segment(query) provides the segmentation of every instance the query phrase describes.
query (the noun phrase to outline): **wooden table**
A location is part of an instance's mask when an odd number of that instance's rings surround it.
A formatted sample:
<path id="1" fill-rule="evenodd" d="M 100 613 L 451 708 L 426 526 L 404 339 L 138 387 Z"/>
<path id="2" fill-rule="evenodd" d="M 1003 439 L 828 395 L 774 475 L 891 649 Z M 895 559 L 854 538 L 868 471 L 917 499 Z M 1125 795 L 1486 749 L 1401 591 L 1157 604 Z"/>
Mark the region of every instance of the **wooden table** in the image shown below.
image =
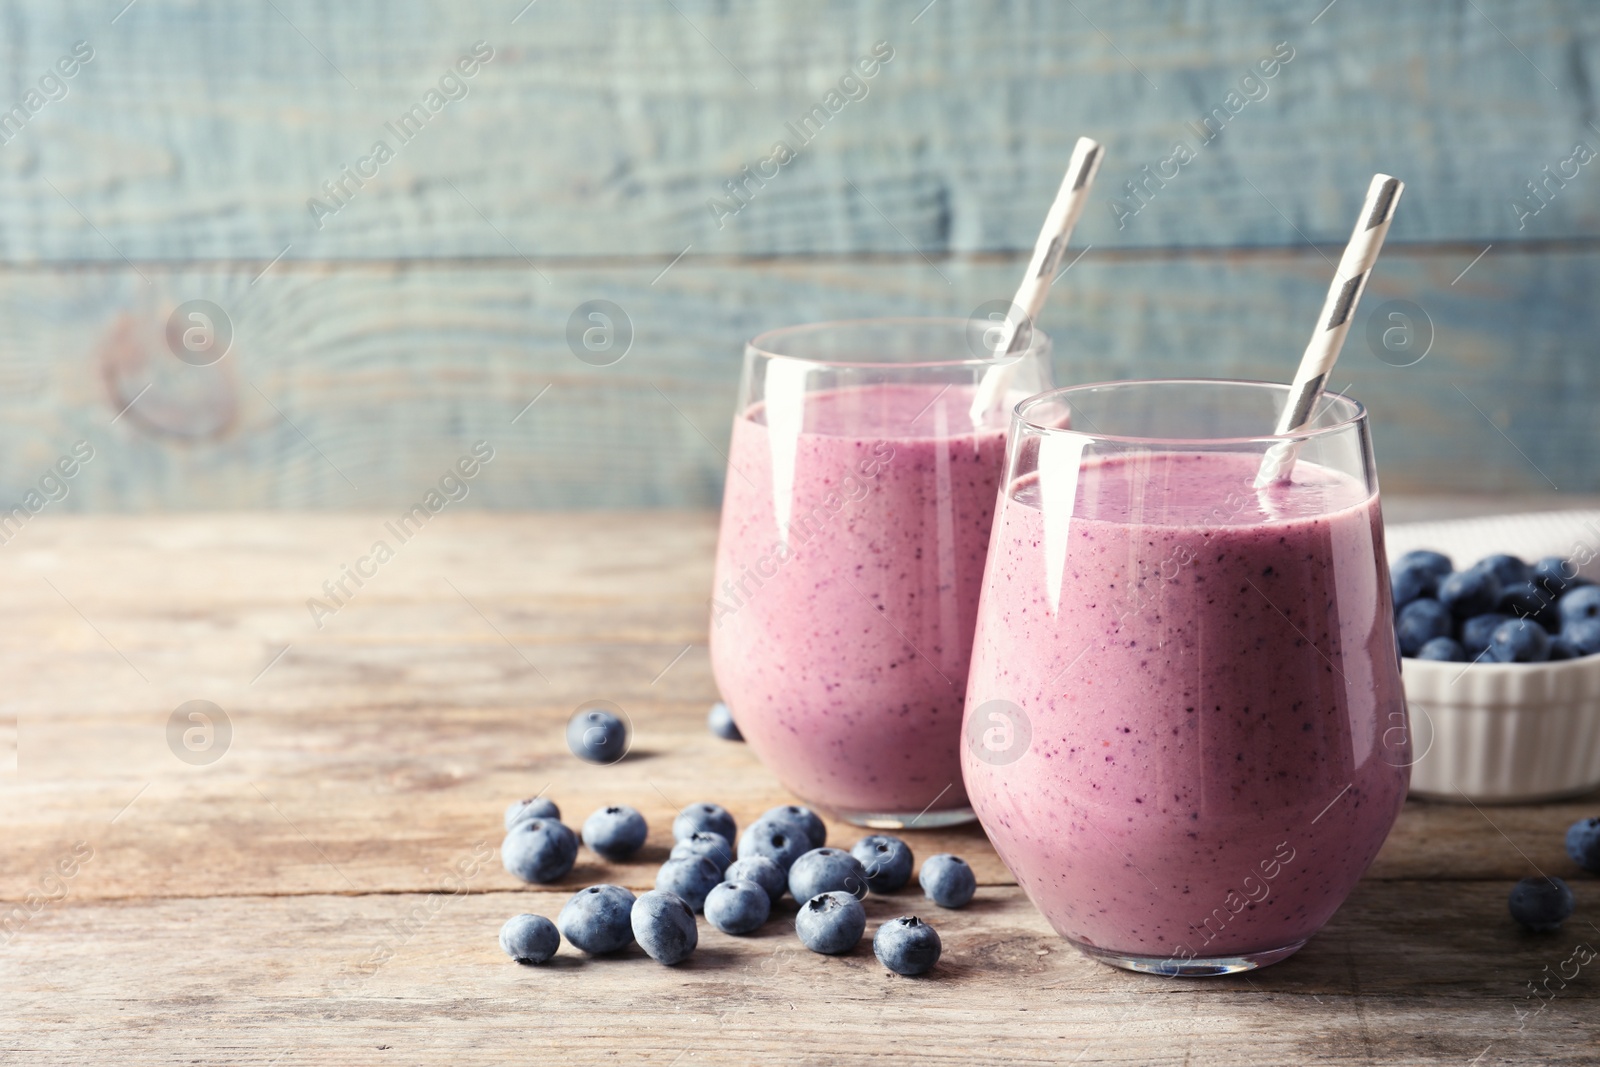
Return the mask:
<path id="1" fill-rule="evenodd" d="M 716 798 L 743 820 L 788 799 L 743 746 L 712 738 L 702 721 L 714 693 L 705 647 L 714 518 L 704 513 L 501 515 L 449 511 L 434 520 L 317 629 L 304 602 L 383 535 L 384 516 L 247 515 L 143 518 L 55 518 L 28 528 L 0 553 L 8 610 L 0 641 L 7 682 L 0 742 L 1 899 L 10 903 L 0 947 L 0 1061 L 20 1063 L 839 1063 L 1596 1063 L 1600 961 L 1530 997 L 1583 944 L 1600 946 L 1600 883 L 1579 873 L 1562 852 L 1562 830 L 1600 801 L 1493 809 L 1411 802 L 1368 876 L 1326 929 L 1292 960 L 1250 976 L 1187 982 L 1124 973 L 1090 962 L 1058 941 L 974 829 L 907 834 L 918 855 L 949 849 L 972 860 L 982 888 L 964 912 L 932 912 L 946 949 L 934 978 L 902 980 L 877 965 L 866 943 L 842 959 L 805 952 L 782 920 L 743 940 L 704 927 L 698 953 L 671 970 L 632 950 L 621 959 L 586 960 L 567 946 L 544 968 L 515 967 L 495 944 L 500 922 L 520 910 L 554 915 L 573 889 L 601 879 L 649 888 L 677 806 Z M 546 787 L 573 823 L 608 801 L 640 807 L 653 829 L 640 863 L 603 867 L 586 852 L 563 886 L 531 891 L 503 872 L 495 854 L 507 802 Z M 583 765 L 565 752 L 561 726 L 578 702 L 604 697 L 629 710 L 636 730 L 633 756 L 612 768 Z M 1572 881 L 1579 915 L 1555 935 L 1522 934 L 1506 916 L 1509 885 L 1538 869 Z M 169 716 L 190 699 L 222 707 L 232 731 L 220 759 L 191 765 L 168 748 Z M 871 921 L 931 908 L 909 894 L 866 901 Z M 831 824 L 832 841 L 853 841 L 852 829 Z"/>

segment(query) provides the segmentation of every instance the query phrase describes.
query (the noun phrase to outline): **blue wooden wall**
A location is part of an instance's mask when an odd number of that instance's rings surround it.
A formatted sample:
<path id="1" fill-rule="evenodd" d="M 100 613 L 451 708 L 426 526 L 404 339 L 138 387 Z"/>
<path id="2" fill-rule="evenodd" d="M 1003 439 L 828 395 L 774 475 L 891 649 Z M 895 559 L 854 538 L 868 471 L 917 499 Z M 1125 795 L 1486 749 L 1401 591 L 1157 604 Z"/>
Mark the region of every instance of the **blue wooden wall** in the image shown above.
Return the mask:
<path id="1" fill-rule="evenodd" d="M 1335 379 L 1372 407 L 1383 484 L 1391 490 L 1600 490 L 1594 431 L 1600 400 L 1600 165 L 1596 99 L 1600 6 L 1580 0 L 1128 0 L 682 1 L 238 0 L 12 0 L 0 9 L 0 499 L 19 500 L 80 440 L 96 450 L 52 507 L 87 510 L 394 507 L 418 498 L 478 439 L 496 449 L 469 502 L 490 507 L 706 506 L 718 501 L 742 340 L 765 328 L 813 319 L 884 314 L 963 314 L 1011 292 L 1076 136 L 1094 135 L 1109 148 L 1096 193 L 1043 324 L 1057 339 L 1062 382 L 1169 374 L 1287 378 L 1303 346 L 1369 175 L 1380 168 L 1405 178 L 1409 190 Z M 175 358 L 165 330 L 175 308 L 198 299 L 221 308 L 232 336 L 226 356 L 204 367 Z M 566 339 L 574 309 L 598 299 L 623 308 L 633 339 L 619 362 L 579 360 Z M 1408 314 L 1425 359 L 1373 343 Z"/>

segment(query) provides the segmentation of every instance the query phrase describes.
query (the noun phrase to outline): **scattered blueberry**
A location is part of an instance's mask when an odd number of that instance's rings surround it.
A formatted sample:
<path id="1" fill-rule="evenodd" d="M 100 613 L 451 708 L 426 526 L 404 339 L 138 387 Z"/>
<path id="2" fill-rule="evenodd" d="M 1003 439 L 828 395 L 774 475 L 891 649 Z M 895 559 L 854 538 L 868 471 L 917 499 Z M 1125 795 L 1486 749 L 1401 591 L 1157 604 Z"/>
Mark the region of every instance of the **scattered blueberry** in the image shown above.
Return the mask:
<path id="1" fill-rule="evenodd" d="M 1550 638 L 1546 630 L 1536 622 L 1526 619 L 1513 619 L 1496 628 L 1489 644 L 1487 660 L 1502 663 L 1524 663 L 1541 662 L 1548 659 Z"/>
<path id="2" fill-rule="evenodd" d="M 1418 549 L 1406 553 L 1396 562 L 1395 570 L 1416 568 L 1431 573 L 1436 578 L 1440 579 L 1454 571 L 1453 561 L 1447 556 L 1434 550 Z"/>
<path id="3" fill-rule="evenodd" d="M 669 861 L 702 857 L 712 862 L 721 876 L 733 860 L 732 845 L 722 834 L 708 831 L 699 831 L 676 842 L 669 855 Z"/>
<path id="4" fill-rule="evenodd" d="M 1463 646 L 1451 637 L 1436 637 L 1425 643 L 1418 652 L 1415 658 L 1425 660 L 1464 662 L 1469 659 Z"/>
<path id="5" fill-rule="evenodd" d="M 938 906 L 948 908 L 959 908 L 965 906 L 973 897 L 976 887 L 975 875 L 965 861 L 951 854 L 939 854 L 930 857 L 923 862 L 919 875 L 919 883 L 927 896 Z"/>
<path id="6" fill-rule="evenodd" d="M 913 915 L 894 919 L 881 925 L 873 938 L 874 953 L 881 964 L 894 973 L 907 976 L 921 975 L 930 970 L 940 957 L 942 946 L 939 936 L 934 928 Z"/>
<path id="7" fill-rule="evenodd" d="M 593 851 L 608 861 L 617 862 L 625 861 L 635 854 L 644 843 L 649 832 L 643 816 L 636 810 L 627 806 L 608 806 L 594 812 L 584 823 L 582 829 L 582 841 Z"/>
<path id="8" fill-rule="evenodd" d="M 723 880 L 722 869 L 714 862 L 703 856 L 689 858 L 670 859 L 659 869 L 654 883 L 656 889 L 674 894 L 686 902 L 693 911 L 700 911 L 710 890 Z"/>
<path id="9" fill-rule="evenodd" d="M 1551 639 L 1549 654 L 1550 661 L 1559 661 L 1575 659 L 1585 655 L 1578 647 L 1565 637 L 1558 635 Z"/>
<path id="10" fill-rule="evenodd" d="M 827 832 L 823 821 L 809 808 L 799 805 L 785 805 L 770 809 L 762 815 L 762 819 L 787 819 L 799 825 L 805 833 L 812 848 L 819 848 L 826 844 Z"/>
<path id="11" fill-rule="evenodd" d="M 1476 657 L 1485 652 L 1495 630 L 1504 623 L 1511 620 L 1512 616 L 1490 613 L 1467 619 L 1461 626 L 1460 640 L 1469 657 Z"/>
<path id="12" fill-rule="evenodd" d="M 1558 602 L 1560 616 L 1563 626 L 1582 620 L 1600 618 L 1600 586 L 1588 585 L 1572 589 L 1565 593 Z"/>
<path id="13" fill-rule="evenodd" d="M 502 862 L 508 872 L 529 883 L 552 883 L 564 877 L 574 866 L 578 849 L 578 838 L 568 827 L 553 819 L 538 818 L 518 823 L 504 838 L 501 848 Z"/>
<path id="14" fill-rule="evenodd" d="M 1547 557 L 1538 561 L 1532 568 L 1532 579 L 1550 592 L 1558 596 L 1568 589 L 1588 583 L 1584 580 L 1578 577 L 1576 567 L 1560 557 Z"/>
<path id="15" fill-rule="evenodd" d="M 1501 553 L 1488 556 L 1476 563 L 1473 569 L 1489 571 L 1502 587 L 1527 582 L 1533 578 L 1532 570 L 1526 562 L 1513 555 Z"/>
<path id="16" fill-rule="evenodd" d="M 868 891 L 868 882 L 862 865 L 852 854 L 838 849 L 824 847 L 810 850 L 799 857 L 788 870 L 789 891 L 796 901 L 807 901 L 821 894 L 838 891 L 848 893 L 859 899 L 865 897 Z"/>
<path id="17" fill-rule="evenodd" d="M 1588 871 L 1600 873 L 1600 818 L 1590 818 L 1575 822 L 1567 831 L 1565 841 L 1567 853 L 1579 866 Z"/>
<path id="18" fill-rule="evenodd" d="M 560 813 L 556 804 L 550 799 L 540 796 L 536 796 L 513 802 L 506 810 L 504 820 L 504 828 L 509 831 L 512 827 L 521 822 L 536 818 L 550 819 L 559 821 Z"/>
<path id="19" fill-rule="evenodd" d="M 865 930 L 866 917 L 864 908 L 858 899 L 846 892 L 829 892 L 811 897 L 800 908 L 795 920 L 796 933 L 807 948 L 817 953 L 836 955 L 848 952 L 858 944 Z"/>
<path id="20" fill-rule="evenodd" d="M 767 894 L 771 904 L 775 905 L 787 891 L 787 876 L 784 870 L 766 856 L 752 856 L 737 860 L 727 868 L 724 877 L 727 881 L 751 881 L 761 886 Z"/>
<path id="21" fill-rule="evenodd" d="M 580 758 L 593 763 L 608 764 L 617 762 L 626 754 L 629 736 L 628 726 L 621 717 L 606 709 L 595 707 L 581 707 L 569 721 L 566 734 L 569 749 Z"/>
<path id="22" fill-rule="evenodd" d="M 710 802 L 702 802 L 686 806 L 675 818 L 672 827 L 674 840 L 682 840 L 697 832 L 706 831 L 717 833 L 731 843 L 738 837 L 735 820 L 723 806 Z"/>
<path id="23" fill-rule="evenodd" d="M 1422 646 L 1436 637 L 1449 636 L 1453 628 L 1451 614 L 1440 601 L 1430 598 L 1421 598 L 1406 604 L 1401 610 L 1396 621 L 1396 632 L 1403 655 L 1415 656 Z"/>
<path id="24" fill-rule="evenodd" d="M 506 921 L 499 933 L 499 945 L 516 963 L 529 964 L 540 964 L 550 959 L 559 948 L 560 936 L 556 927 L 547 917 L 530 914 L 519 914 Z"/>
<path id="25" fill-rule="evenodd" d="M 1515 920 L 1531 930 L 1543 932 L 1557 930 L 1573 912 L 1575 905 L 1574 897 L 1570 889 L 1561 878 L 1530 877 L 1519 881 L 1510 893 L 1509 904 L 1510 913 Z"/>
<path id="26" fill-rule="evenodd" d="M 862 865 L 870 890 L 875 893 L 889 893 L 901 889 L 910 879 L 914 864 L 912 852 L 903 840 L 889 835 L 870 835 L 857 842 L 850 852 Z"/>
<path id="27" fill-rule="evenodd" d="M 674 965 L 684 960 L 694 951 L 698 941 L 698 930 L 691 905 L 671 892 L 658 889 L 641 894 L 632 906 L 631 923 L 633 937 L 650 957 L 664 965 Z"/>
<path id="28" fill-rule="evenodd" d="M 577 948 L 591 954 L 605 954 L 625 948 L 634 938 L 630 921 L 630 914 L 635 902 L 634 895 L 624 887 L 612 885 L 596 885 L 584 889 L 573 895 L 562 909 L 557 920 L 562 936 Z"/>
<path id="29" fill-rule="evenodd" d="M 1557 631 L 1560 627 L 1560 616 L 1555 597 L 1536 583 L 1530 581 L 1504 587 L 1499 605 L 1499 612 L 1516 617 L 1533 619 L 1548 631 Z"/>
<path id="30" fill-rule="evenodd" d="M 1447 608 L 1456 619 L 1464 619 L 1494 611 L 1500 600 L 1501 590 L 1499 581 L 1491 571 L 1474 568 L 1446 576 L 1440 582 L 1437 599 Z"/>
<path id="31" fill-rule="evenodd" d="M 704 901 L 704 913 L 708 921 L 720 931 L 734 935 L 747 934 L 759 928 L 769 918 L 772 901 L 766 889 L 754 881 L 730 881 L 721 883 L 713 888 Z"/>
<path id="32" fill-rule="evenodd" d="M 708 727 L 713 734 L 725 740 L 738 742 L 744 740 L 742 735 L 726 703 L 718 701 L 712 705 L 708 714 Z"/>
<path id="33" fill-rule="evenodd" d="M 1564 625 L 1560 637 L 1578 650 L 1579 654 L 1585 656 L 1600 653 L 1600 619 L 1581 619 Z"/>
<path id="34" fill-rule="evenodd" d="M 742 859 L 760 856 L 769 859 L 786 873 L 797 859 L 811 848 L 808 837 L 800 826 L 792 821 L 780 820 L 770 820 L 763 818 L 750 825 L 740 837 L 738 845 L 738 857 Z"/>

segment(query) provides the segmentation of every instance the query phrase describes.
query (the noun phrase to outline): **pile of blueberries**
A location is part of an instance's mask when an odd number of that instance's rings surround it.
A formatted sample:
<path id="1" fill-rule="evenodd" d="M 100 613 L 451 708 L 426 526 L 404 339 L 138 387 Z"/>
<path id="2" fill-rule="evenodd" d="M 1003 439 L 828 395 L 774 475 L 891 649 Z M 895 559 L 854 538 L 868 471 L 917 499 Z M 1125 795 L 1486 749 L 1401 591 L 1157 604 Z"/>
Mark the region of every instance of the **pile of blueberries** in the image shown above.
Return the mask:
<path id="1" fill-rule="evenodd" d="M 1575 897 L 1565 881 L 1557 877 L 1531 877 L 1518 881 L 1509 898 L 1510 913 L 1516 921 L 1531 930 L 1543 932 L 1557 930 L 1575 910 Z M 1571 859 L 1585 871 L 1600 873 L 1600 817 L 1578 820 L 1568 828 L 1565 838 L 1566 850 Z"/>
<path id="2" fill-rule="evenodd" d="M 1402 657 L 1461 662 L 1529 663 L 1570 659 L 1600 653 L 1600 587 L 1578 576 L 1575 567 L 1559 557 L 1547 557 L 1531 565 L 1511 554 L 1490 555 L 1463 571 L 1456 572 L 1449 557 L 1433 550 L 1406 552 L 1390 571 L 1396 612 L 1396 634 Z"/>
<path id="3" fill-rule="evenodd" d="M 674 847 L 656 875 L 654 890 L 637 896 L 622 886 L 605 884 L 586 887 L 572 896 L 553 923 L 545 916 L 515 915 L 500 930 L 500 945 L 517 963 L 543 963 L 554 955 L 562 938 L 592 956 L 616 952 L 635 942 L 656 961 L 670 966 L 687 958 L 698 944 L 696 912 L 725 934 L 749 935 L 765 923 L 786 892 L 800 904 L 794 925 L 801 942 L 813 952 L 836 955 L 852 951 L 865 933 L 866 915 L 861 900 L 868 893 L 894 893 L 910 881 L 914 856 L 904 841 L 888 835 L 865 836 L 848 851 L 827 847 L 824 822 L 806 807 L 791 805 L 771 809 L 739 835 L 733 817 L 719 804 L 704 802 L 685 807 L 673 822 Z M 512 803 L 505 813 L 506 836 L 500 849 L 505 869 L 527 883 L 552 883 L 569 873 L 577 859 L 579 836 L 561 822 L 559 808 L 549 799 L 538 797 Z M 873 939 L 874 954 L 887 969 L 902 975 L 926 974 L 941 956 L 941 941 L 934 928 L 913 915 L 880 924 Z M 645 842 L 649 827 L 633 807 L 618 805 L 598 809 L 582 824 L 581 842 L 602 859 L 617 863 L 631 858 Z M 928 898 L 945 909 L 964 907 L 977 887 L 972 869 L 958 857 L 942 853 L 923 861 L 918 881 Z"/>

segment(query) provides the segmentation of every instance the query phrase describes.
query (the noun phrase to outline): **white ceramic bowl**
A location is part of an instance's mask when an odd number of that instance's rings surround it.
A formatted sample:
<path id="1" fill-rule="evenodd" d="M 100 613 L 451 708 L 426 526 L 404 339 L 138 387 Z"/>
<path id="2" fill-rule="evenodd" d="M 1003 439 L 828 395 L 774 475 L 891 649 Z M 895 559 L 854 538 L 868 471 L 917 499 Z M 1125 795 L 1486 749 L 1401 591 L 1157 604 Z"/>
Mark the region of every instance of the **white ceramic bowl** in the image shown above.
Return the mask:
<path id="1" fill-rule="evenodd" d="M 1410 791 L 1417 796 L 1443 800 L 1500 803 L 1527 802 L 1581 794 L 1600 787 L 1600 656 L 1542 664 L 1458 663 L 1404 659 L 1402 673 L 1409 711 L 1414 755 Z"/>
<path id="2" fill-rule="evenodd" d="M 1410 716 L 1414 756 L 1410 792 L 1419 797 L 1477 803 L 1517 803 L 1583 794 L 1600 786 L 1600 660 L 1600 656 L 1543 664 L 1457 663 L 1403 659 L 1402 675 Z M 1600 511 L 1565 511 L 1395 525 L 1386 529 L 1387 549 L 1392 561 L 1410 549 L 1431 548 L 1450 553 L 1458 567 L 1466 567 L 1492 552 L 1510 552 L 1530 561 L 1553 554 L 1582 563 L 1580 572 L 1593 579 L 1600 559 Z"/>

